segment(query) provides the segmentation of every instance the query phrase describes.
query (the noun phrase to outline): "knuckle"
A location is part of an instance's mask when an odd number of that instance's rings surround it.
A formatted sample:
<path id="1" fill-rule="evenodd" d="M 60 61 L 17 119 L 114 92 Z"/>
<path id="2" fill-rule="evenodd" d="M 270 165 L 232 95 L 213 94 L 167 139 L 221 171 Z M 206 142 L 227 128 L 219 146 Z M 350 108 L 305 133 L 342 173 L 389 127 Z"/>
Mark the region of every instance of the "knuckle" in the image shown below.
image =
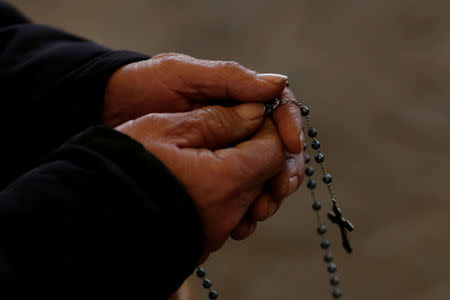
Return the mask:
<path id="1" fill-rule="evenodd" d="M 173 135 L 183 135 L 192 131 L 198 128 L 198 121 L 196 118 L 186 117 L 187 118 L 182 118 L 178 120 L 176 126 L 172 126 L 175 134 Z"/>
<path id="2" fill-rule="evenodd" d="M 159 63 L 164 66 L 167 67 L 171 67 L 178 63 L 179 59 L 177 56 L 167 55 L 169 56 L 164 56 L 158 59 Z"/>
<path id="3" fill-rule="evenodd" d="M 196 140 L 195 137 L 199 127 L 197 119 L 181 114 L 176 117 L 177 118 L 172 118 L 170 122 L 165 127 L 165 137 L 175 143 L 179 146 L 183 147 L 189 145 Z"/>
<path id="4" fill-rule="evenodd" d="M 225 61 L 222 63 L 222 67 L 226 70 L 233 72 L 237 72 L 242 70 L 242 65 L 235 61 Z"/>
<path id="5" fill-rule="evenodd" d="M 160 59 L 170 57 L 184 55 L 179 53 L 173 52 L 168 52 L 166 53 L 162 53 L 152 56 L 151 60 L 152 59 Z"/>
<path id="6" fill-rule="evenodd" d="M 196 60 L 196 59 L 190 56 L 184 54 L 178 53 L 164 53 L 164 54 L 154 57 L 154 59 L 157 59 L 160 64 L 167 67 L 171 67 L 180 64 L 184 63 L 188 63 Z"/>
<path id="7" fill-rule="evenodd" d="M 175 53 L 167 53 L 155 58 L 157 59 L 157 60 L 160 65 L 166 67 L 172 67 L 176 65 L 185 61 L 187 56 L 183 54 Z"/>

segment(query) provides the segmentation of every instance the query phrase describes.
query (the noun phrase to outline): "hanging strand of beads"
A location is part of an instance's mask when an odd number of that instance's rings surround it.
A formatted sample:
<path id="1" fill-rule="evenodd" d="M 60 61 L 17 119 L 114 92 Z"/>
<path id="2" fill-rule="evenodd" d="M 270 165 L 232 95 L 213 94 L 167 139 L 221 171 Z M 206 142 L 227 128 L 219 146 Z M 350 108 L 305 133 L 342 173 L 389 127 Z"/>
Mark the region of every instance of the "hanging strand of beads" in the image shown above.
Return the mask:
<path id="1" fill-rule="evenodd" d="M 201 279 L 202 279 L 202 285 L 205 289 L 209 290 L 208 295 L 209 299 L 211 299 L 213 300 L 218 298 L 218 293 L 216 290 L 212 289 L 212 283 L 210 279 L 205 278 L 206 274 L 206 272 L 204 268 L 199 266 L 196 271 L 196 276 Z"/>
<path id="2" fill-rule="evenodd" d="M 320 214 L 322 206 L 321 202 L 316 199 L 315 189 L 317 184 L 313 176 L 315 171 L 313 165 L 312 167 L 311 155 L 306 153 L 308 148 L 306 142 L 304 146 L 305 164 L 306 164 L 305 171 L 305 175 L 309 177 L 307 184 L 313 202 L 312 207 L 315 213 L 318 225 L 317 232 L 322 238 L 320 246 L 324 251 L 323 259 L 327 264 L 327 271 L 331 274 L 330 283 L 334 288 L 331 295 L 336 299 L 340 298 L 342 294 L 341 290 L 338 287 L 340 281 L 338 276 L 334 275 L 337 270 L 336 264 L 332 261 L 334 260 L 333 256 L 329 250 L 330 246 L 330 242 L 326 237 L 327 228 Z M 309 117 L 309 113 L 310 111 L 308 107 L 299 103 L 301 113 L 306 122 L 307 128 L 307 133 L 311 142 L 311 148 L 315 151 L 314 158 L 315 162 L 319 164 L 322 171 L 322 181 L 328 186 L 328 190 L 332 199 L 335 199 L 334 193 L 331 185 L 332 177 L 327 171 L 324 162 L 325 158 L 324 154 L 319 151 L 320 147 L 320 143 L 316 138 L 318 133 L 316 129 L 312 127 L 312 124 Z"/>

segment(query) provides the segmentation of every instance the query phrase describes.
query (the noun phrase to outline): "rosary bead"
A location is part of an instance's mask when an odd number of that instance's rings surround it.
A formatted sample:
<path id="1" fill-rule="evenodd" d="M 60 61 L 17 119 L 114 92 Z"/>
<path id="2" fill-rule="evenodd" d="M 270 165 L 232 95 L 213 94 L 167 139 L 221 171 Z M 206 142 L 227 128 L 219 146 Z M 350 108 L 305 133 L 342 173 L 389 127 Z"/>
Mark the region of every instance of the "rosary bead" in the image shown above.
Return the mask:
<path id="1" fill-rule="evenodd" d="M 312 190 L 316 187 L 316 183 L 314 179 L 312 179 L 307 183 L 307 187 L 311 190 Z"/>
<path id="2" fill-rule="evenodd" d="M 325 233 L 326 231 L 326 226 L 324 225 L 320 225 L 317 229 L 317 233 L 321 235 Z"/>
<path id="3" fill-rule="evenodd" d="M 301 112 L 302 116 L 306 116 L 308 115 L 310 111 L 308 107 L 308 106 L 303 105 L 301 108 Z"/>
<path id="4" fill-rule="evenodd" d="M 210 288 L 212 284 L 211 280 L 207 279 L 204 279 L 202 284 L 204 288 L 208 289 Z"/>
<path id="5" fill-rule="evenodd" d="M 336 264 L 332 263 L 330 263 L 328 267 L 328 271 L 329 273 L 333 273 L 335 272 L 337 268 L 336 269 Z"/>
<path id="6" fill-rule="evenodd" d="M 330 245 L 330 244 L 329 240 L 323 240 L 320 245 L 321 245 L 321 248 L 324 249 L 328 249 Z"/>
<path id="7" fill-rule="evenodd" d="M 218 292 L 214 290 L 213 290 L 211 291 L 210 291 L 209 295 L 209 299 L 212 299 L 213 300 L 218 298 Z"/>
<path id="8" fill-rule="evenodd" d="M 331 183 L 332 179 L 332 178 L 331 174 L 327 173 L 326 174 L 322 176 L 324 177 L 322 178 L 323 182 L 327 184 Z"/>
<path id="9" fill-rule="evenodd" d="M 312 176 L 314 173 L 314 168 L 310 166 L 308 166 L 305 170 L 305 174 L 308 176 Z"/>
<path id="10" fill-rule="evenodd" d="M 341 297 L 342 293 L 340 289 L 335 289 L 332 294 L 335 299 L 339 299 Z"/>
<path id="11" fill-rule="evenodd" d="M 322 163 L 324 160 L 324 154 L 320 152 L 319 152 L 315 154 L 315 161 L 319 163 Z"/>
<path id="12" fill-rule="evenodd" d="M 304 151 L 306 151 L 307 147 L 307 143 L 304 143 L 303 148 Z"/>
<path id="13" fill-rule="evenodd" d="M 317 211 L 321 209 L 321 203 L 319 201 L 315 201 L 312 206 L 313 210 Z"/>
<path id="14" fill-rule="evenodd" d="M 333 276 L 330 280 L 330 284 L 334 286 L 338 285 L 339 283 L 339 278 L 337 276 Z"/>
<path id="15" fill-rule="evenodd" d="M 324 257 L 324 261 L 330 263 L 333 259 L 333 257 L 331 253 L 327 253 Z"/>
<path id="16" fill-rule="evenodd" d="M 289 85 L 289 81 L 287 79 L 285 85 L 288 89 Z"/>
<path id="17" fill-rule="evenodd" d="M 308 131 L 308 133 L 309 137 L 313 138 L 317 136 L 317 130 L 314 128 L 310 128 Z"/>
<path id="18" fill-rule="evenodd" d="M 314 138 L 312 142 L 311 146 L 314 150 L 318 150 L 320 147 L 320 142 L 316 139 Z"/>
<path id="19" fill-rule="evenodd" d="M 304 159 L 306 164 L 310 162 L 310 155 L 305 153 L 304 155 Z"/>
<path id="20" fill-rule="evenodd" d="M 206 275 L 206 273 L 204 269 L 205 268 L 198 268 L 196 273 L 197 277 L 202 278 Z"/>

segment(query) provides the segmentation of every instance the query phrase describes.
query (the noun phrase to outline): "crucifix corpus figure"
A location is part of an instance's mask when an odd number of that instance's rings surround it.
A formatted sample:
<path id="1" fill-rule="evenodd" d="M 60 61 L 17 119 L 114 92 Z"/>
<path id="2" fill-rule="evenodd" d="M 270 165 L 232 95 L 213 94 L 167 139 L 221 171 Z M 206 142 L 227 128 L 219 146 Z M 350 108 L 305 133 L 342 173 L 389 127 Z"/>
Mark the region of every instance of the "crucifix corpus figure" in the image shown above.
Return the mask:
<path id="1" fill-rule="evenodd" d="M 351 231 L 349 232 L 353 231 L 354 227 L 349 221 L 342 217 L 342 212 L 341 208 L 338 207 L 335 199 L 332 199 L 333 203 L 333 212 L 329 212 L 328 215 L 329 220 L 333 223 L 338 225 L 340 229 L 342 238 L 342 242 L 344 249 L 349 253 L 353 252 L 351 247 L 348 239 L 346 230 Z"/>

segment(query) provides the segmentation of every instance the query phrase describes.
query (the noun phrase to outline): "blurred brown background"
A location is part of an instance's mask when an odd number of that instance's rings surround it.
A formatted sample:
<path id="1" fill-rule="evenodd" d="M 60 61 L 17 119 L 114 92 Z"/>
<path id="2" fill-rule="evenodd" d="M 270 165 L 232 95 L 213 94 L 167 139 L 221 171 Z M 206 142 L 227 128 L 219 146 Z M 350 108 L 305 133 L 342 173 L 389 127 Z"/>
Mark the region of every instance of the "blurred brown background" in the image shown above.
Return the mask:
<path id="1" fill-rule="evenodd" d="M 201 58 L 235 60 L 260 72 L 277 72 L 289 75 L 293 90 L 310 105 L 329 168 L 335 179 L 338 200 L 358 229 L 350 235 L 356 253 L 348 257 L 339 245 L 338 232 L 333 227 L 332 242 L 345 299 L 380 299 L 439 300 L 450 299 L 450 198 L 449 194 L 450 152 L 450 1 L 355 0 L 349 1 L 284 0 L 170 1 L 137 0 L 133 1 L 91 0 L 66 1 L 58 0 L 10 0 L 37 22 L 54 25 L 117 49 L 129 49 L 151 54 L 172 51 L 185 53 Z M 287 201 L 277 216 L 262 224 L 254 236 L 243 242 L 230 241 L 223 250 L 211 257 L 206 266 L 214 285 L 220 291 L 220 299 L 331 299 L 326 267 L 322 260 L 310 199 L 304 187 Z M 193 283 L 201 299 L 208 298 L 194 277 Z"/>

